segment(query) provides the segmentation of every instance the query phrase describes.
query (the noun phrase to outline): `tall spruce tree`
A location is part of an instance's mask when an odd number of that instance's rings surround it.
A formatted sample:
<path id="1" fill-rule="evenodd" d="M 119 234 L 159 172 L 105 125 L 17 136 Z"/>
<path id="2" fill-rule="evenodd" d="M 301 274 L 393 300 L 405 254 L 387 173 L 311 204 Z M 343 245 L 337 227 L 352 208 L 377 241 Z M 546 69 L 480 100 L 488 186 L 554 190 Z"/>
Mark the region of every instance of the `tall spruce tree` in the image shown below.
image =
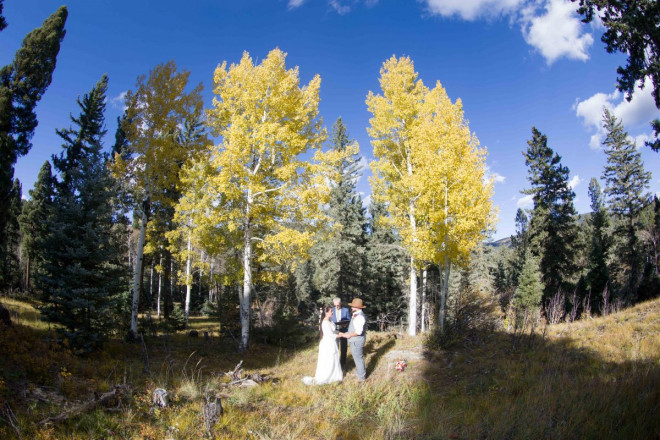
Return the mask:
<path id="1" fill-rule="evenodd" d="M 22 187 L 19 179 L 14 179 L 10 190 L 7 211 L 7 222 L 5 225 L 4 239 L 0 244 L 0 253 L 3 257 L 0 261 L 0 286 L 11 289 L 19 287 L 20 275 L 19 261 L 20 231 L 18 219 L 21 212 L 22 206 Z"/>
<path id="2" fill-rule="evenodd" d="M 605 129 L 607 133 L 603 143 L 607 157 L 607 163 L 602 176 L 606 183 L 605 190 L 610 210 L 613 214 L 616 220 L 614 232 L 615 240 L 615 254 L 620 257 L 614 267 L 614 273 L 621 288 L 625 299 L 634 301 L 642 270 L 641 254 L 638 248 L 639 211 L 650 202 L 650 195 L 647 191 L 651 177 L 651 173 L 645 170 L 641 156 L 635 145 L 629 140 L 628 133 L 624 131 L 623 124 L 605 108 L 603 120 Z"/>
<path id="3" fill-rule="evenodd" d="M 608 235 L 609 223 L 609 219 L 600 185 L 597 179 L 593 178 L 590 181 L 588 191 L 591 203 L 591 208 L 592 212 L 589 221 L 591 228 L 591 238 L 589 250 L 587 273 L 587 289 L 591 294 L 591 305 L 593 310 L 599 310 L 602 300 L 602 296 L 609 281 L 609 270 L 607 265 L 607 261 L 610 245 L 610 239 Z"/>
<path id="4" fill-rule="evenodd" d="M 40 170 L 34 189 L 30 190 L 30 199 L 24 203 L 19 219 L 22 238 L 22 244 L 25 263 L 24 271 L 25 277 L 24 285 L 26 291 L 30 291 L 32 286 L 31 281 L 35 274 L 42 273 L 43 253 L 48 234 L 48 224 L 52 214 L 55 191 L 53 175 L 50 162 L 46 161 Z"/>
<path id="5" fill-rule="evenodd" d="M 332 128 L 330 149 L 335 151 L 349 153 L 337 164 L 335 169 L 337 180 L 332 183 L 329 205 L 329 216 L 332 220 L 333 228 L 328 239 L 317 244 L 312 252 L 315 269 L 314 282 L 323 299 L 340 298 L 346 303 L 353 297 L 358 296 L 364 297 L 364 276 L 366 244 L 366 230 L 367 222 L 361 198 L 356 190 L 356 184 L 360 174 L 358 148 L 357 144 L 350 140 L 347 129 L 339 117 Z"/>
<path id="6" fill-rule="evenodd" d="M 370 302 L 369 312 L 370 319 L 377 320 L 382 330 L 386 325 L 398 323 L 406 314 L 407 259 L 399 238 L 395 231 L 383 221 L 383 217 L 387 216 L 387 209 L 384 204 L 372 202 L 369 208 L 369 232 L 367 246 L 367 289 Z"/>
<path id="7" fill-rule="evenodd" d="M 561 164 L 561 157 L 547 145 L 547 137 L 533 127 L 532 132 L 532 139 L 528 141 L 528 149 L 524 152 L 525 162 L 529 169 L 528 179 L 531 184 L 531 188 L 522 192 L 533 196 L 534 206 L 530 223 L 531 252 L 538 257 L 544 287 L 543 303 L 560 290 L 567 291 L 573 286 L 576 269 L 574 262 L 575 252 L 573 246 L 577 236 L 576 214 L 573 202 L 575 195 L 568 185 L 569 169 Z"/>
<path id="8" fill-rule="evenodd" d="M 62 325 L 62 332 L 74 349 L 80 352 L 87 352 L 99 346 L 107 336 L 116 320 L 112 313 L 116 296 L 122 288 L 124 279 L 121 263 L 121 255 L 113 226 L 114 209 L 112 201 L 113 181 L 106 167 L 107 155 L 102 152 L 102 139 L 105 134 L 104 117 L 107 83 L 105 74 L 91 91 L 77 101 L 81 111 L 78 117 L 71 117 L 72 127 L 56 131 L 63 140 L 63 152 L 58 156 L 53 156 L 53 163 L 59 175 L 57 181 L 52 213 L 49 220 L 49 234 L 43 250 L 43 274 L 37 278 L 42 291 L 46 293 L 46 304 L 42 312 L 48 320 Z"/>
<path id="9" fill-rule="evenodd" d="M 17 52 L 12 63 L 0 69 L 0 236 L 1 252 L 0 259 L 3 263 L 0 266 L 3 270 L 12 265 L 4 261 L 12 256 L 7 253 L 8 227 L 16 221 L 11 210 L 14 180 L 14 166 L 18 158 L 26 154 L 31 148 L 30 141 L 38 122 L 35 112 L 36 105 L 50 84 L 61 42 L 65 35 L 64 26 L 67 16 L 67 9 L 63 6 L 43 22 L 42 26 L 29 33 L 23 41 L 22 46 Z M 8 274 L 2 274 L 2 280 L 7 280 L 12 277 Z"/>
<path id="10" fill-rule="evenodd" d="M 515 222 L 516 234 L 511 236 L 511 245 L 513 250 L 511 264 L 511 278 L 514 285 L 517 285 L 518 279 L 524 263 L 526 254 L 529 250 L 530 244 L 530 232 L 529 219 L 523 209 L 519 208 L 516 213 Z"/>

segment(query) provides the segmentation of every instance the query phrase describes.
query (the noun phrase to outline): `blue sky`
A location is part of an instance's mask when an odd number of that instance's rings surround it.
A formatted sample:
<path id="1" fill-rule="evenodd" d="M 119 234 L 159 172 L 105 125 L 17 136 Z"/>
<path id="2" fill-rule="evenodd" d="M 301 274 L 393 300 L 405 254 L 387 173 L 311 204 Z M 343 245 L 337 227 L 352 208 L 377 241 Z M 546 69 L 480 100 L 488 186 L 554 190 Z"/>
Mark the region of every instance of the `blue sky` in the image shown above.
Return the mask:
<path id="1" fill-rule="evenodd" d="M 496 179 L 494 201 L 500 212 L 495 240 L 513 234 L 516 208 L 532 206 L 519 190 L 528 187 L 527 172 L 522 154 L 534 126 L 548 136 L 550 146 L 562 156 L 562 163 L 569 168 L 578 212 L 589 212 L 587 189 L 589 178 L 601 176 L 606 157 L 600 148 L 602 107 L 607 105 L 624 123 L 631 136 L 641 142 L 650 134 L 649 120 L 660 116 L 652 101 L 649 86 L 629 103 L 616 90 L 616 67 L 626 62 L 621 54 L 607 54 L 600 39 L 602 27 L 582 24 L 574 12 L 575 5 L 564 0 L 271 0 L 251 1 L 193 0 L 188 2 L 125 0 L 71 0 L 65 35 L 52 83 L 37 108 L 39 123 L 30 153 L 18 161 L 15 174 L 23 183 L 24 195 L 32 187 L 42 163 L 62 148 L 54 130 L 69 126 L 69 113 L 77 114 L 76 98 L 89 90 L 105 72 L 109 75 L 106 148 L 110 148 L 123 103 L 121 98 L 127 89 L 134 89 L 137 76 L 148 73 L 155 65 L 174 59 L 179 68 L 191 71 L 191 84 L 203 83 L 206 107 L 211 107 L 213 69 L 223 61 L 238 62 L 244 50 L 259 62 L 276 46 L 288 53 L 287 67 L 299 66 L 301 79 L 306 84 L 317 72 L 322 78 L 320 111 L 327 128 L 341 115 L 367 162 L 373 158 L 367 130 L 369 115 L 364 101 L 369 90 L 379 93 L 378 77 L 381 64 L 392 55 L 410 56 L 423 82 L 431 87 L 439 80 L 452 100 L 461 99 L 470 128 L 488 151 L 488 169 Z M 9 26 L 0 33 L 0 64 L 9 64 L 26 33 L 35 28 L 62 3 L 45 0 L 5 0 L 4 13 Z M 646 168 L 654 174 L 650 190 L 660 194 L 660 155 L 641 147 Z M 359 190 L 368 198 L 369 186 L 365 175 L 359 183 Z"/>

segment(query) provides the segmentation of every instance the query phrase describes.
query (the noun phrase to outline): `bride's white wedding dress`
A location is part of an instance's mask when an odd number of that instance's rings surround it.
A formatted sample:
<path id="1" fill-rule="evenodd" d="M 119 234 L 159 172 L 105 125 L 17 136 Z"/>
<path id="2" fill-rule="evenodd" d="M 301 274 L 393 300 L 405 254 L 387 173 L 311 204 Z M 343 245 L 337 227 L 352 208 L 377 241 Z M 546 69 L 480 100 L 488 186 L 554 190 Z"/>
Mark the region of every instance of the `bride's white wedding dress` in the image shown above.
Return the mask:
<path id="1" fill-rule="evenodd" d="M 323 336 L 319 344 L 319 350 L 316 373 L 314 377 L 305 376 L 302 380 L 306 385 L 320 385 L 340 381 L 344 378 L 340 363 L 339 357 L 339 353 L 336 340 L 336 328 L 335 324 L 328 320 L 323 320 L 321 327 Z"/>

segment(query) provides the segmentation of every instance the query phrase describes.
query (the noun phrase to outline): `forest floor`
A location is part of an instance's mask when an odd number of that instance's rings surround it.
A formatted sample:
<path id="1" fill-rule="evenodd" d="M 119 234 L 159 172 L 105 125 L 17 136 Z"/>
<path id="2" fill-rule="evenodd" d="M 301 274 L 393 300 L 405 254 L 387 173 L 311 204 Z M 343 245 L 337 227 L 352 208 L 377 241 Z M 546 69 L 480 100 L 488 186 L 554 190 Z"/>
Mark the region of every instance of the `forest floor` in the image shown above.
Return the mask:
<path id="1" fill-rule="evenodd" d="M 118 339 L 109 341 L 102 351 L 80 358 L 54 342 L 53 334 L 30 303 L 0 296 L 0 302 L 13 312 L 14 326 L 0 326 L 0 438 L 63 439 L 473 439 L 660 439 L 660 298 L 615 314 L 542 328 L 530 334 L 516 335 L 503 331 L 474 332 L 449 347 L 437 348 L 429 337 L 370 332 L 366 349 L 367 381 L 358 383 L 350 354 L 344 382 L 311 388 L 301 382 L 302 376 L 315 374 L 317 342 L 314 332 L 301 330 L 298 338 L 284 338 L 275 343 L 262 343 L 257 338 L 248 351 L 238 354 L 234 340 L 212 335 L 201 337 L 214 326 L 208 319 L 194 318 L 190 325 L 201 333 L 199 337 L 188 337 L 188 330 L 176 334 L 145 337 L 144 343 L 129 344 Z M 218 397 L 224 410 L 208 434 L 204 427 L 202 409 L 206 396 Z M 168 390 L 169 404 L 163 408 L 152 405 L 152 393 L 157 387 Z M 61 421 L 39 423 L 70 410 L 72 415 Z M 98 397 L 117 389 L 126 391 L 100 403 Z M 404 358 L 409 366 L 402 372 L 395 370 L 395 363 Z M 227 375 L 242 360 L 242 370 L 233 379 Z M 231 384 L 237 377 L 244 379 L 251 375 L 258 383 L 242 382 Z M 72 414 L 97 398 L 85 411 Z"/>

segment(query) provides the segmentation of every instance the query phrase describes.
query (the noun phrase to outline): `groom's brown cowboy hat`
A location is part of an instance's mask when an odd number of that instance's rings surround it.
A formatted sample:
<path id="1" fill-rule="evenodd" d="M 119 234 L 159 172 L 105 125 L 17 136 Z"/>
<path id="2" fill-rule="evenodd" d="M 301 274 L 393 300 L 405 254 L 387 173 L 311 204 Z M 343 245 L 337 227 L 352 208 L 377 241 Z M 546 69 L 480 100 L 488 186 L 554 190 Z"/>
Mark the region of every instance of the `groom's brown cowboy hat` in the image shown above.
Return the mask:
<path id="1" fill-rule="evenodd" d="M 359 298 L 354 298 L 352 302 L 348 304 L 349 306 L 362 309 L 363 308 L 367 307 L 363 305 L 363 300 Z"/>

